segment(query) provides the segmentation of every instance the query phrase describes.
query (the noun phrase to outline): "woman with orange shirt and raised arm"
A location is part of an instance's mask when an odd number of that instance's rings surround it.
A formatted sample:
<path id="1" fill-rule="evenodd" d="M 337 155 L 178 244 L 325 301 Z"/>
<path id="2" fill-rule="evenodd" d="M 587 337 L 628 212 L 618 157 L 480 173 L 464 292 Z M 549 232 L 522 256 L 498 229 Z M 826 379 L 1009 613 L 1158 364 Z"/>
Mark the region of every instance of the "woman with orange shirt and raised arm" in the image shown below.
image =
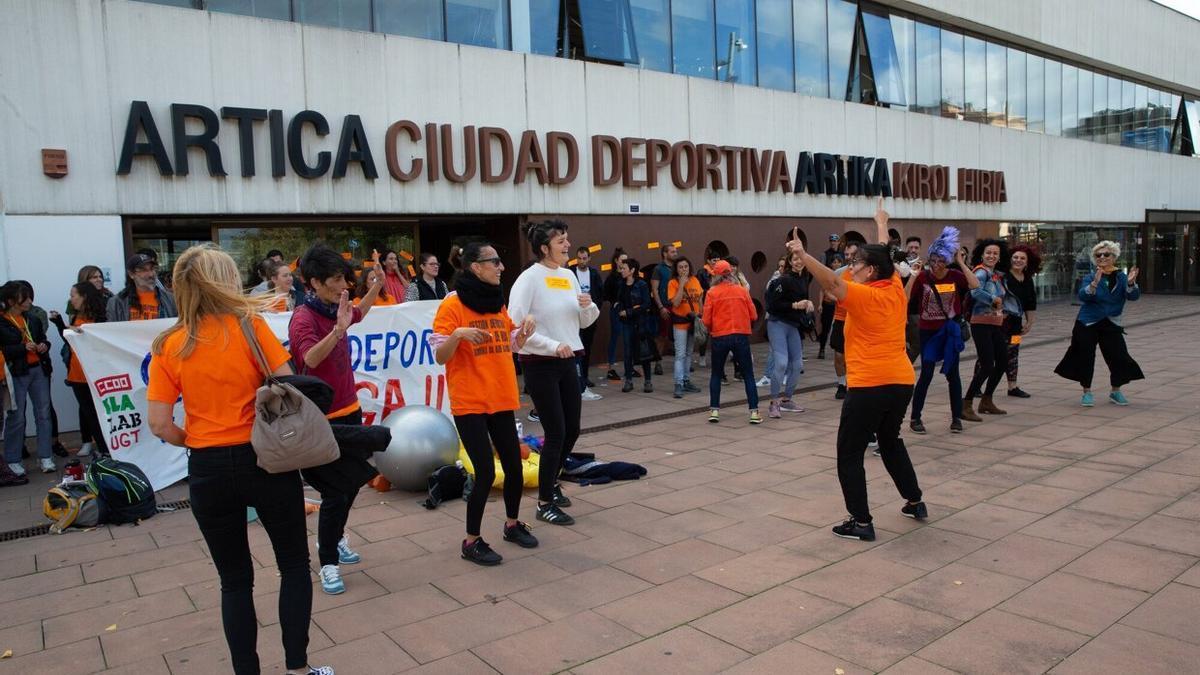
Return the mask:
<path id="1" fill-rule="evenodd" d="M 503 559 L 480 536 L 482 517 L 495 476 L 493 446 L 504 471 L 503 495 L 507 519 L 503 531 L 503 539 L 525 548 L 537 547 L 538 542 L 518 516 L 523 487 L 523 474 L 514 412 L 520 405 L 512 352 L 520 349 L 534 332 L 534 318 L 527 315 L 519 329 L 515 329 L 504 304 L 500 280 L 504 267 L 494 247 L 486 243 L 472 242 L 463 247 L 462 271 L 454 293 L 448 295 L 438 308 L 430 341 L 437 363 L 446 365 L 452 414 L 462 442 L 475 470 L 475 483 L 467 504 L 466 535 L 461 548 L 462 558 L 484 566 L 499 564 Z"/>
<path id="2" fill-rule="evenodd" d="M 837 461 L 838 475 L 849 516 L 844 523 L 833 528 L 833 533 L 841 537 L 872 541 L 875 535 L 868 503 L 863 457 L 872 433 L 876 434 L 883 463 L 907 503 L 901 510 L 903 515 L 919 519 L 927 518 L 927 511 L 909 455 L 899 433 L 913 391 L 915 376 L 905 348 L 907 313 L 907 300 L 886 244 L 862 246 L 858 258 L 852 265 L 852 280 L 847 282 L 805 251 L 797 232 L 788 243 L 789 250 L 800 255 L 818 283 L 846 308 L 845 333 L 847 391 L 842 410 L 837 440 Z M 887 225 L 888 215 L 882 208 L 882 197 L 875 216 L 881 242 L 888 242 Z"/>
<path id="3" fill-rule="evenodd" d="M 176 324 L 158 336 L 153 343 L 147 392 L 149 427 L 155 436 L 173 445 L 188 448 L 188 484 L 191 509 L 220 576 L 222 620 L 235 674 L 258 674 L 257 623 L 253 594 L 254 570 L 247 534 L 246 507 L 254 507 L 272 543 L 280 578 L 279 619 L 287 674 L 334 675 L 330 667 L 312 668 L 306 663 L 312 596 L 302 482 L 298 471 L 268 473 L 259 467 L 250 439 L 255 415 L 255 396 L 265 377 L 242 329 L 247 322 L 275 376 L 291 375 L 290 356 L 259 315 L 269 298 L 244 296 L 234 259 L 210 243 L 185 250 L 176 263 L 173 275 L 180 315 Z M 175 425 L 173 409 L 182 395 L 185 412 L 185 428 Z"/>

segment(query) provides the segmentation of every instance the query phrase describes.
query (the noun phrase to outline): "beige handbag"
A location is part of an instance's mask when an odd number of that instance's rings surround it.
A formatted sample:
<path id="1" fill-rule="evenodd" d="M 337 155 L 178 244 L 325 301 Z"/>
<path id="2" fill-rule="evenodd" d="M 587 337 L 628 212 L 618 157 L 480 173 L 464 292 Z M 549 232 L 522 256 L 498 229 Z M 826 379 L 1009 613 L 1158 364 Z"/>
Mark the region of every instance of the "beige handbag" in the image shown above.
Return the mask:
<path id="1" fill-rule="evenodd" d="M 248 319 L 241 321 L 242 330 L 260 368 L 264 373 L 264 384 L 256 391 L 255 414 L 251 442 L 257 456 L 257 465 L 269 473 L 279 473 L 324 465 L 340 458 L 340 451 L 328 421 L 317 405 L 305 396 L 295 386 L 280 381 L 274 377 Z"/>

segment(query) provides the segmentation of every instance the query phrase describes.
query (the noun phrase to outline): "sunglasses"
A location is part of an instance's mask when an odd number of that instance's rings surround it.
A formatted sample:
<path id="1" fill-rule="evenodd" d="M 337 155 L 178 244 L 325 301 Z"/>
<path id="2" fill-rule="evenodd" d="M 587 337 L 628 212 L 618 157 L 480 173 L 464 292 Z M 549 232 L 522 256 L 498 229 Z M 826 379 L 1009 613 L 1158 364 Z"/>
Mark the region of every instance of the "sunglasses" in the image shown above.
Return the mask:
<path id="1" fill-rule="evenodd" d="M 476 260 L 478 261 L 474 261 L 481 264 L 489 263 L 495 265 L 501 265 L 501 257 L 494 257 L 492 258 Z"/>
<path id="2" fill-rule="evenodd" d="M 1113 254 L 1110 252 L 1101 252 L 1094 254 L 1094 258 L 1108 258 L 1113 257 Z"/>

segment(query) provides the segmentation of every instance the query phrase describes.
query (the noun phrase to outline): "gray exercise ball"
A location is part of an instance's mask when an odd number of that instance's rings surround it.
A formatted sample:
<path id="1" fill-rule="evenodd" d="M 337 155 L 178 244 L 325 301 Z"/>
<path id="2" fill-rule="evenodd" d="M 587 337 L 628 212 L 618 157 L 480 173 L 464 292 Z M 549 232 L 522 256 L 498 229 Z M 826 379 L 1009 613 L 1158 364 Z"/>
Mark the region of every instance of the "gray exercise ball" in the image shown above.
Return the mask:
<path id="1" fill-rule="evenodd" d="M 380 473 L 396 488 L 411 491 L 425 491 L 428 487 L 428 477 L 435 470 L 443 466 L 456 463 L 459 453 L 459 439 L 455 425 L 446 415 L 429 406 L 409 405 L 390 414 L 382 423 L 391 430 L 391 441 L 385 451 L 374 456 L 375 464 Z"/>

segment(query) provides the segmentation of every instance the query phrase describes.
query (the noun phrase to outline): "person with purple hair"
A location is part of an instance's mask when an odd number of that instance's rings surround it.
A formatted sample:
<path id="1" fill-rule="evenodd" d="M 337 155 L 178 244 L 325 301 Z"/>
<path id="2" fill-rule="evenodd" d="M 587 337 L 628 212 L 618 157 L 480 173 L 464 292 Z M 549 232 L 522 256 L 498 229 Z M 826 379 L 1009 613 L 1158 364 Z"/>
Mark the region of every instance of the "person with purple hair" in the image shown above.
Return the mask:
<path id="1" fill-rule="evenodd" d="M 926 430 L 922 420 L 924 403 L 938 363 L 942 362 L 941 371 L 947 379 L 952 417 L 950 428 L 951 433 L 961 433 L 963 429 L 962 421 L 964 414 L 961 382 L 958 363 L 964 343 L 960 325 L 956 319 L 963 314 L 963 302 L 967 294 L 979 286 L 979 281 L 971 271 L 958 244 L 958 229 L 949 225 L 929 247 L 926 267 L 912 276 L 906 289 L 909 295 L 909 315 L 917 315 L 921 356 L 921 373 L 914 389 L 909 426 L 914 433 L 925 434 Z M 949 267 L 952 259 L 954 268 Z"/>

